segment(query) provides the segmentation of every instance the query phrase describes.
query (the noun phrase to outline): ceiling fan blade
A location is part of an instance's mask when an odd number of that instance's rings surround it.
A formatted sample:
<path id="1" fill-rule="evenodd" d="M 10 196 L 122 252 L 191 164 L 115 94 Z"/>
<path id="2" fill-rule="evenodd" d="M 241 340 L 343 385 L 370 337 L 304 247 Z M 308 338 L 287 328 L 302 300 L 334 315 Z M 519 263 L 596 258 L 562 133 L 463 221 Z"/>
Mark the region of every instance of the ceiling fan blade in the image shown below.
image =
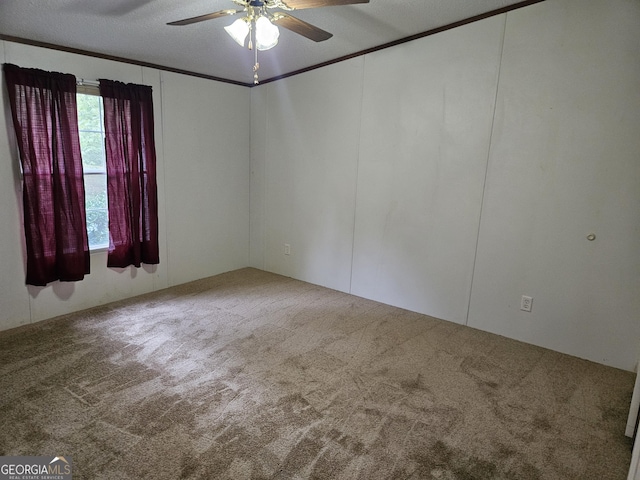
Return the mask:
<path id="1" fill-rule="evenodd" d="M 276 12 L 273 16 L 273 22 L 277 25 L 285 28 L 314 41 L 319 42 L 327 40 L 334 35 L 288 14 L 281 12 Z"/>
<path id="2" fill-rule="evenodd" d="M 226 16 L 232 15 L 238 13 L 238 10 L 231 10 L 223 10 L 212 13 L 190 18 L 185 19 L 168 23 L 166 25 L 182 26 L 200 22 Z"/>
<path id="3" fill-rule="evenodd" d="M 356 4 L 369 3 L 370 0 L 281 0 L 281 3 L 284 4 L 285 8 L 296 10 L 301 9 L 318 8 L 318 7 L 347 5 Z"/>

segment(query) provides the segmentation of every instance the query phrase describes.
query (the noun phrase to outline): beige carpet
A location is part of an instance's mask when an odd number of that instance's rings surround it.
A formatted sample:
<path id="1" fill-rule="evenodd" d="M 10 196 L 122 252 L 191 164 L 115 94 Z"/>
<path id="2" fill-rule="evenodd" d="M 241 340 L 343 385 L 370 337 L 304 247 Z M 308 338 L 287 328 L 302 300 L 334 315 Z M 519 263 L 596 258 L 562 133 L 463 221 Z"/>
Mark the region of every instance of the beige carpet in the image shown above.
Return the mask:
<path id="1" fill-rule="evenodd" d="M 506 479 L 626 479 L 632 444 L 623 434 L 634 378 L 633 374 L 439 320 L 257 270 L 245 269 L 0 334 L 0 455 L 61 455 L 73 457 L 75 479 Z"/>

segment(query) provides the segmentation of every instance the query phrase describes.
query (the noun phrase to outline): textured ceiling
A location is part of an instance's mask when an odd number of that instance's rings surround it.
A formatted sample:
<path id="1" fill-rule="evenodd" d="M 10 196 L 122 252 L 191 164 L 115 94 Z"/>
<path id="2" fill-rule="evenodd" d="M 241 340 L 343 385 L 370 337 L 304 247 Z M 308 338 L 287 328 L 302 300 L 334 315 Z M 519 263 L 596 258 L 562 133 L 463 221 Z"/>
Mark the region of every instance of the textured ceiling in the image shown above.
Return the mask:
<path id="1" fill-rule="evenodd" d="M 64 0 L 0 0 L 0 35 L 14 37 L 133 60 L 248 84 L 253 82 L 253 54 L 235 43 L 222 28 L 233 21 L 234 17 L 225 17 L 187 26 L 166 26 L 170 22 L 238 6 L 227 0 Z M 259 54 L 261 79 L 268 79 L 309 67 L 496 10 L 520 4 L 521 0 L 372 0 L 369 4 L 327 7 L 290 12 L 295 16 L 334 34 L 331 39 L 318 44 L 281 27 L 280 43 L 273 49 Z"/>

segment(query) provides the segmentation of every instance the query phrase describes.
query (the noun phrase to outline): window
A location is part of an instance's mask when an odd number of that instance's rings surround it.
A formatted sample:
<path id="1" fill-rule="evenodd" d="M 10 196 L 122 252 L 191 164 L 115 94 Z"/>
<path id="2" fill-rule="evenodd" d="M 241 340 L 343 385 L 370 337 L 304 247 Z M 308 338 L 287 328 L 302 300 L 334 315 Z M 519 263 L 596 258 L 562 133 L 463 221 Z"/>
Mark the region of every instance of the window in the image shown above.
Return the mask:
<path id="1" fill-rule="evenodd" d="M 26 281 L 28 285 L 44 286 L 53 281 L 80 281 L 90 272 L 90 250 L 108 246 L 107 267 L 124 267 L 159 263 L 156 166 L 154 132 L 152 87 L 101 79 L 96 93 L 79 90 L 75 75 L 27 68 L 5 63 L 3 68 L 23 174 L 23 203 L 26 262 Z"/>
<path id="2" fill-rule="evenodd" d="M 90 251 L 109 247 L 107 188 L 104 123 L 103 102 L 96 89 L 96 94 L 78 93 L 77 97 L 78 126 L 84 173 L 86 216 L 87 231 Z"/>

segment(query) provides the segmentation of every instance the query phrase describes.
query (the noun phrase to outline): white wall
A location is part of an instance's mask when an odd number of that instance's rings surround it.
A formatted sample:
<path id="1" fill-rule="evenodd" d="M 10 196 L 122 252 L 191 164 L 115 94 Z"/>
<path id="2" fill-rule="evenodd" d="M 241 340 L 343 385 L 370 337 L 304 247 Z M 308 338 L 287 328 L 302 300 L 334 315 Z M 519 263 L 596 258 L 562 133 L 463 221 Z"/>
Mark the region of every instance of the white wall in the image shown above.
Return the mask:
<path id="1" fill-rule="evenodd" d="M 165 179 L 167 220 L 166 225 L 168 250 L 169 284 L 174 285 L 247 266 L 249 253 L 250 113 L 250 89 L 162 71 L 163 126 L 165 157 L 174 161 L 166 162 Z"/>
<path id="2" fill-rule="evenodd" d="M 629 370 L 635 369 L 637 340 L 640 336 L 638 289 L 640 254 L 636 240 L 640 231 L 640 50 L 640 3 L 627 0 L 552 0 L 252 90 L 252 149 L 252 265 Z M 532 313 L 519 312 L 520 295 L 534 296 Z M 291 243 L 291 256 L 282 255 L 283 243 Z M 585 239 L 589 233 L 597 234 L 594 243 Z"/>
<path id="3" fill-rule="evenodd" d="M 0 186 L 0 322 L 4 329 L 30 322 L 29 298 L 24 285 L 24 280 L 26 273 L 26 265 L 23 260 L 24 243 L 21 225 L 21 196 L 19 167 L 12 159 L 16 154 L 15 136 L 9 129 L 11 118 L 7 89 L 4 85 L 4 77 L 2 77 L 2 94 L 0 98 L 0 108 L 3 113 L 0 119 Z M 5 48 L 5 42 L 0 42 L 2 59 L 6 59 Z"/>
<path id="4" fill-rule="evenodd" d="M 362 88 L 362 57 L 318 70 L 312 74 L 300 75 L 265 85 L 252 94 L 254 180 L 261 179 L 251 187 L 254 200 L 253 220 L 258 220 L 256 208 L 262 213 L 262 236 L 252 248 L 254 263 L 264 269 L 342 291 L 349 291 L 355 202 L 355 186 L 358 152 L 358 134 Z M 291 256 L 284 255 L 284 243 L 291 244 Z"/>
<path id="5" fill-rule="evenodd" d="M 365 83 L 362 112 L 353 269 L 352 293 L 459 323 L 465 322 L 466 318 L 492 121 L 504 22 L 504 15 L 407 44 L 401 48 L 383 50 L 367 56 L 364 72 Z"/>
<path id="6" fill-rule="evenodd" d="M 510 13 L 506 33 L 492 145 L 469 319 L 471 326 L 633 370 L 640 331 L 640 242 L 640 28 L 640 1 L 592 1 L 566 0 L 552 1 Z M 532 313 L 519 311 L 520 295 L 534 296 Z M 597 239 L 591 242 L 585 237 L 594 233 Z"/>
<path id="7" fill-rule="evenodd" d="M 91 254 L 91 273 L 81 282 L 55 282 L 46 287 L 25 286 L 24 242 L 22 236 L 21 191 L 17 153 L 4 78 L 2 84 L 0 145 L 0 329 L 6 329 L 173 285 L 245 266 L 248 260 L 249 204 L 249 131 L 245 128 L 250 114 L 250 96 L 247 88 L 190 78 L 147 68 L 3 41 L 0 50 L 2 62 L 74 74 L 79 78 L 93 79 L 104 78 L 153 86 L 156 137 L 159 208 L 160 265 L 139 268 L 106 269 L 106 251 Z M 231 140 L 234 148 L 221 149 L 220 145 Z"/>

